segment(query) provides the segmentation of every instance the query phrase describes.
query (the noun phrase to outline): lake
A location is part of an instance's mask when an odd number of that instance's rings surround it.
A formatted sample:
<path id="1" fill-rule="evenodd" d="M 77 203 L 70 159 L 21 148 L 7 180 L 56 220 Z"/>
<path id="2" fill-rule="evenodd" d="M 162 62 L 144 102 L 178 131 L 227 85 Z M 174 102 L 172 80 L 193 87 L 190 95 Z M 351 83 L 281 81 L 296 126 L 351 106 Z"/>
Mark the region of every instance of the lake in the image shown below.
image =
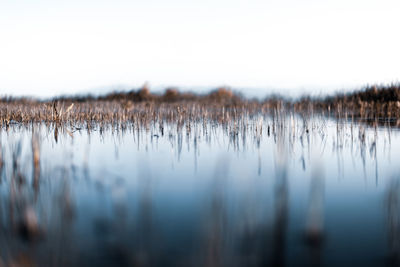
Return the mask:
<path id="1" fill-rule="evenodd" d="M 309 118 L 293 115 L 277 118 L 259 115 L 225 123 L 204 120 L 190 123 L 153 122 L 144 127 L 133 124 L 83 127 L 60 127 L 55 124 L 12 125 L 1 130 L 2 166 L 0 186 L 0 265 L 29 266 L 298 266 L 397 266 L 400 262 L 400 137 L 398 129 L 391 126 L 339 120 L 317 116 Z"/>

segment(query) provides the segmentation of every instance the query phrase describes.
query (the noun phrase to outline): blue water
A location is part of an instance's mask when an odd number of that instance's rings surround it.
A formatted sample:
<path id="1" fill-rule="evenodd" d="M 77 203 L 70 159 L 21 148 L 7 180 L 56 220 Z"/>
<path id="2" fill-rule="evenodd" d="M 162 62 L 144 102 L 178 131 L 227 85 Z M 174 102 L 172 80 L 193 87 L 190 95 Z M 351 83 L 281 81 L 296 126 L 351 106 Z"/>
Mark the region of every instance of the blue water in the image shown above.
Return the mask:
<path id="1" fill-rule="evenodd" d="M 16 127 L 1 131 L 1 142 L 4 165 L 0 187 L 0 242 L 0 259 L 6 263 L 18 261 L 21 257 L 42 266 L 111 266 L 311 266 L 370 266 L 397 265 L 400 253 L 400 199 L 400 189 L 396 185 L 399 178 L 400 136 L 398 130 L 383 126 L 370 127 L 315 118 L 310 121 L 307 132 L 300 119 L 288 118 L 281 127 L 274 127 L 270 119 L 250 120 L 248 127 L 232 134 L 231 128 L 211 123 L 197 123 L 190 132 L 173 124 L 167 125 L 163 136 L 155 123 L 145 130 L 130 127 L 126 130 L 86 131 L 61 130 L 56 141 L 53 126 L 36 125 L 28 127 Z M 40 146 L 40 180 L 38 188 L 32 187 L 32 129 L 38 134 Z M 27 237 L 19 230 L 24 223 L 26 210 L 33 210 L 40 234 L 28 233 Z M 18 172 L 13 171 L 15 158 L 18 158 Z M 16 154 L 18 143 L 22 151 Z"/>

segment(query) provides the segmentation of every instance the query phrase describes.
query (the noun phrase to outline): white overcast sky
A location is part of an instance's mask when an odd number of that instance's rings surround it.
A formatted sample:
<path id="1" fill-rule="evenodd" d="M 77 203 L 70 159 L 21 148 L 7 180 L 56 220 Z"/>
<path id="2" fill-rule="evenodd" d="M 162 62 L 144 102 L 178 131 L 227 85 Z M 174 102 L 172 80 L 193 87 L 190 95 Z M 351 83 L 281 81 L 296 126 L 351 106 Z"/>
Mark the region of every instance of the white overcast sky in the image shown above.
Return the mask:
<path id="1" fill-rule="evenodd" d="M 66 93 L 86 92 L 100 88 L 137 87 L 148 81 L 153 88 L 172 85 L 187 88 L 205 88 L 224 85 L 256 91 L 262 95 L 272 89 L 278 90 L 282 93 L 301 90 L 327 92 L 338 89 L 359 87 L 366 84 L 398 82 L 400 77 L 400 0 L 204 0 L 198 1 L 168 0 L 125 1 L 79 0 L 60 1 L 50 0 L 0 0 L 0 94 L 48 96 Z"/>

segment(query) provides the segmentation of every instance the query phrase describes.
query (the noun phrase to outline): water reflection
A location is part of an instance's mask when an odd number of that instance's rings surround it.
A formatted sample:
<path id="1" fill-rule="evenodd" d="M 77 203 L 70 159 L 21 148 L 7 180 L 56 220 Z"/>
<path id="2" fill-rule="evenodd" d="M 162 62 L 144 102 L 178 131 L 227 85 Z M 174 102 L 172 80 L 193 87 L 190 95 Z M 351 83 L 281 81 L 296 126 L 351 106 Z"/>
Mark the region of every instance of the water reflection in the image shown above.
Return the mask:
<path id="1" fill-rule="evenodd" d="M 388 263 L 397 266 L 399 262 L 399 194 L 398 167 L 390 161 L 400 155 L 400 139 L 397 131 L 390 128 L 291 115 L 284 116 L 278 112 L 272 116 L 242 116 L 217 124 L 211 120 L 187 121 L 180 119 L 175 123 L 165 121 L 136 125 L 89 125 L 84 126 L 38 125 L 27 126 L 13 125 L 1 130 L 0 169 L 0 266 L 111 266 L 294 266 L 298 265 L 335 266 L 334 257 L 341 263 L 350 262 L 342 250 L 348 250 L 353 238 L 369 237 L 359 253 L 351 256 L 356 262 L 379 266 Z M 361 227 L 363 220 L 374 220 L 383 227 Z M 354 220 L 353 213 L 360 217 Z"/>
<path id="2" fill-rule="evenodd" d="M 399 200 L 400 192 L 400 184 L 399 177 L 393 177 L 389 182 L 387 190 L 387 198 L 386 202 L 387 208 L 387 231 L 389 250 L 388 256 L 389 266 L 400 266 L 400 212 L 400 204 Z"/>

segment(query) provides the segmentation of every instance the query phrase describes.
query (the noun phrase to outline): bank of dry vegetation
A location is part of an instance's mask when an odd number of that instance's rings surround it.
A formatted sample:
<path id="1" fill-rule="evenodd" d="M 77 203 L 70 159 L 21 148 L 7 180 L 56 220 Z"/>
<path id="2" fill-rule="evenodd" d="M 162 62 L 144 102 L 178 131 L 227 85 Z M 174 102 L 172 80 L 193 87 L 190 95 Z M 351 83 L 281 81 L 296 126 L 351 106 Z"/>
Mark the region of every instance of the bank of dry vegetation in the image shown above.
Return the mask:
<path id="1" fill-rule="evenodd" d="M 390 85 L 388 86 L 370 86 L 363 89 L 349 93 L 340 93 L 324 97 L 315 97 L 305 96 L 294 100 L 274 95 L 261 100 L 257 99 L 248 99 L 228 88 L 218 88 L 207 94 L 198 94 L 183 92 L 173 88 L 166 89 L 163 94 L 154 94 L 145 86 L 140 89 L 127 92 L 115 92 L 98 97 L 88 96 L 59 97 L 54 99 L 44 100 L 4 97 L 0 101 L 0 126 L 7 126 L 11 123 L 87 123 L 93 122 L 110 123 L 139 122 L 156 120 L 161 121 L 193 120 L 208 119 L 220 122 L 237 118 L 244 115 L 249 116 L 261 113 L 274 116 L 281 113 L 318 114 L 340 118 L 347 118 L 373 120 L 397 120 L 400 116 L 400 85 Z"/>

